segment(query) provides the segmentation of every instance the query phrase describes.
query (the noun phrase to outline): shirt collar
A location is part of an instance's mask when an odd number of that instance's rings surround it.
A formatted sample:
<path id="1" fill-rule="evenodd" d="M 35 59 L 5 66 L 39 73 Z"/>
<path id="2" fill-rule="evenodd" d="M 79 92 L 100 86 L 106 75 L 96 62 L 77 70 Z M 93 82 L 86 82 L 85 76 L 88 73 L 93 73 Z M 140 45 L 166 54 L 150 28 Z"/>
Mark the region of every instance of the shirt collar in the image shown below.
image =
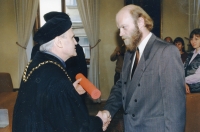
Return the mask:
<path id="1" fill-rule="evenodd" d="M 141 58 L 141 54 L 142 55 L 148 41 L 152 35 L 151 31 L 142 41 L 138 46 L 140 55 Z"/>
<path id="2" fill-rule="evenodd" d="M 53 53 L 48 51 L 43 51 L 41 52 L 49 54 L 55 57 L 60 60 L 63 65 L 64 68 L 66 68 L 66 64 L 65 63 L 60 57 Z"/>
<path id="3" fill-rule="evenodd" d="M 197 53 L 196 50 L 196 48 L 193 52 L 193 54 L 200 54 L 200 49 Z"/>

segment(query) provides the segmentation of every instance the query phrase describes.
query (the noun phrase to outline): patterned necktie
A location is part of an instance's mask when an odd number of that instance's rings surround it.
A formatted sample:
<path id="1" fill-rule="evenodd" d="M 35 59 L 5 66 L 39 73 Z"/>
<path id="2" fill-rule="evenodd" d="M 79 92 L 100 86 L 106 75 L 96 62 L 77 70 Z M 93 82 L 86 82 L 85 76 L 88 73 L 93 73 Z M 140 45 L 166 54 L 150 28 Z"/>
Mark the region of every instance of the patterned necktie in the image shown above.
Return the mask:
<path id="1" fill-rule="evenodd" d="M 135 55 L 135 59 L 134 64 L 132 69 L 131 78 L 132 80 L 132 77 L 136 68 L 139 61 L 139 49 L 137 48 Z"/>

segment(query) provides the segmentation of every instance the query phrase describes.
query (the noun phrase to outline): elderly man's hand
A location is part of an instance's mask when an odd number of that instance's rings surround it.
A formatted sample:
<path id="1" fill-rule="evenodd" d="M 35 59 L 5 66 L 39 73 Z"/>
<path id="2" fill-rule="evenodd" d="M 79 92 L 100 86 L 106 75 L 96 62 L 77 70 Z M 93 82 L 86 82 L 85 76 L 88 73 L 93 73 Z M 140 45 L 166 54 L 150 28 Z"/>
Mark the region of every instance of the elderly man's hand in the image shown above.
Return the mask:
<path id="1" fill-rule="evenodd" d="M 79 83 L 81 80 L 81 78 L 77 80 L 73 83 L 73 85 L 75 89 L 79 94 L 80 95 L 84 94 L 86 92 L 83 88 Z"/>

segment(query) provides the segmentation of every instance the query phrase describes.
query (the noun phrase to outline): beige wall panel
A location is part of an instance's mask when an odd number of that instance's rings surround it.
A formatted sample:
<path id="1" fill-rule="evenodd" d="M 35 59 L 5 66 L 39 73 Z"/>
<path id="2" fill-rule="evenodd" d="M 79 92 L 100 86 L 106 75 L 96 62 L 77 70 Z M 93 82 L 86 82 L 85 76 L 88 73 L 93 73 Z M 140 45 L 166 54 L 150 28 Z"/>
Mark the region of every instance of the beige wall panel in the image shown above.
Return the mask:
<path id="1" fill-rule="evenodd" d="M 1 44 L 0 53 L 0 64 L 1 64 L 0 68 L 0 72 L 7 72 L 11 74 L 11 76 L 13 83 L 14 87 L 17 88 L 19 87 L 18 76 L 18 46 L 15 44 L 17 40 L 16 28 L 15 19 L 14 14 L 15 16 L 14 9 L 14 4 L 13 0 L 1 0 L 0 3 L 0 13 L 1 11 L 0 26 L 1 31 L 0 40 L 0 46 Z"/>
<path id="2" fill-rule="evenodd" d="M 173 40 L 177 37 L 181 37 L 184 39 L 185 45 L 186 51 L 188 47 L 187 46 L 188 42 L 186 38 L 185 40 L 184 37 L 188 37 L 189 36 L 188 29 L 188 4 L 186 0 L 163 0 L 162 7 L 162 35 L 161 35 L 163 39 L 167 36 L 171 36 Z"/>
<path id="3" fill-rule="evenodd" d="M 110 56 L 114 50 L 116 46 L 117 42 L 116 36 L 119 36 L 115 34 L 118 30 L 116 26 L 115 17 L 116 13 L 124 6 L 124 0 L 100 0 L 100 37 L 101 41 L 99 44 L 99 56 L 100 64 L 99 62 L 100 67 L 100 71 L 99 75 L 100 79 L 100 89 L 102 93 L 102 100 L 104 100 L 108 98 L 110 91 L 114 83 L 115 63 L 117 62 L 114 62 L 110 61 Z"/>

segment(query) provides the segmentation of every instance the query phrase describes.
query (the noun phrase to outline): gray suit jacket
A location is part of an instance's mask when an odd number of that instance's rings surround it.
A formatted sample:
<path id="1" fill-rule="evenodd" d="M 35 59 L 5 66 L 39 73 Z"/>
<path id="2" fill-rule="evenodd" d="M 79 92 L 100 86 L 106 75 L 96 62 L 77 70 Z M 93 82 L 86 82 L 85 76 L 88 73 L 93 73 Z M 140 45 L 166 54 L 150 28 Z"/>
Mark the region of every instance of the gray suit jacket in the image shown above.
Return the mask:
<path id="1" fill-rule="evenodd" d="M 184 70 L 179 51 L 174 45 L 167 43 L 153 35 L 152 35 L 147 44 L 141 57 L 132 79 L 130 81 L 130 71 L 132 59 L 134 53 L 127 52 L 125 56 L 124 61 L 123 67 L 120 79 L 112 89 L 109 97 L 104 108 L 109 111 L 113 117 L 120 107 L 123 106 L 125 112 L 124 115 L 124 126 L 126 132 L 184 132 L 186 111 L 185 83 Z"/>

